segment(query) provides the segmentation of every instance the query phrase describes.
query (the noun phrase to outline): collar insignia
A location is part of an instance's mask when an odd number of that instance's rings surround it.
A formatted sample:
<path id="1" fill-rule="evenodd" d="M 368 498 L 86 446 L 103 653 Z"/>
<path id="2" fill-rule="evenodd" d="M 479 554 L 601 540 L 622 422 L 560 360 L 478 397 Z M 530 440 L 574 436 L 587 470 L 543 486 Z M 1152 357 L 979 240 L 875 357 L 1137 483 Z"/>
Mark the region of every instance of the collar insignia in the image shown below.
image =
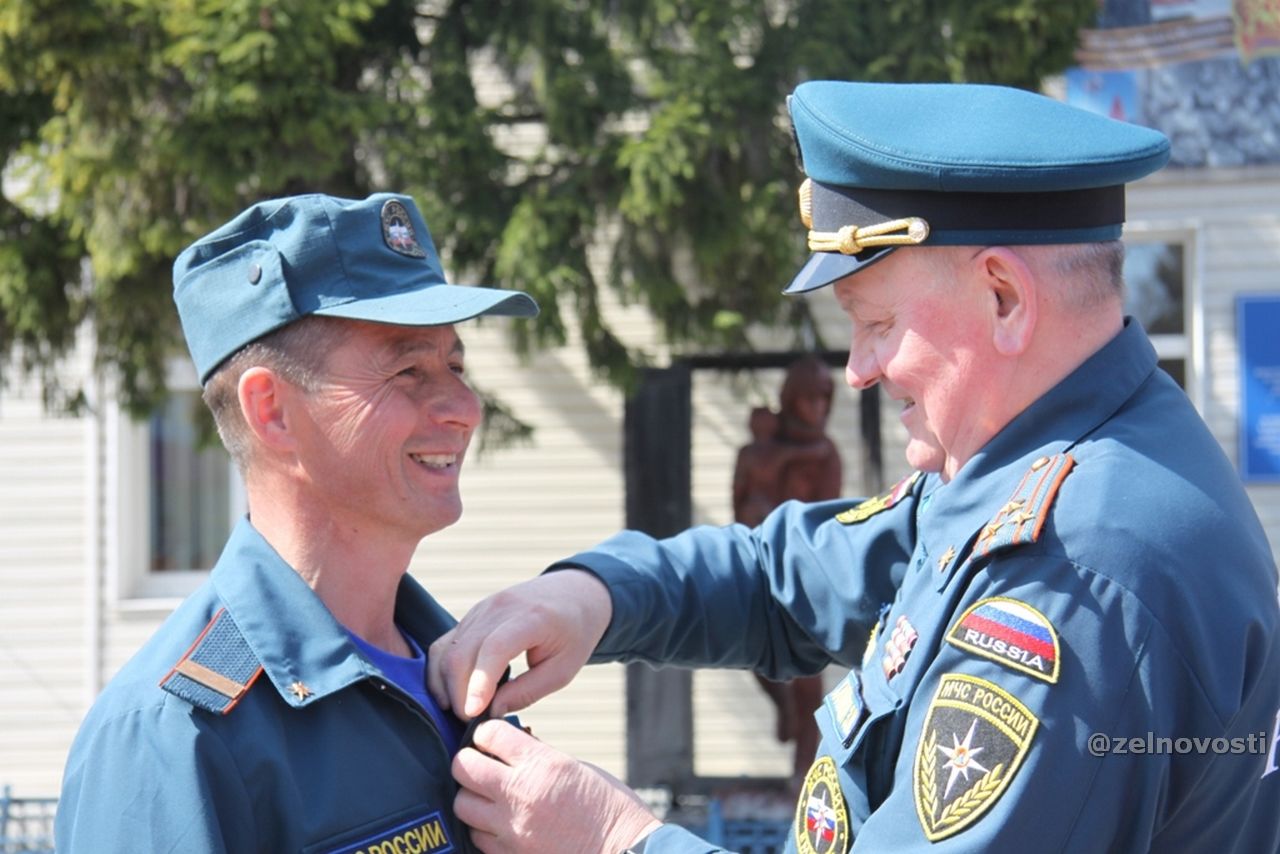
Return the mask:
<path id="1" fill-rule="evenodd" d="M 912 786 L 917 813 L 926 837 L 933 843 L 958 833 L 979 820 L 1000 798 L 1019 769 L 1039 725 L 1039 719 L 1017 699 L 993 683 L 971 676 L 952 673 L 944 675 L 927 711 L 914 762 Z"/>
<path id="2" fill-rule="evenodd" d="M 387 246 L 394 251 L 405 256 L 417 258 L 426 258 L 426 253 L 418 241 L 410 215 L 404 204 L 397 200 L 391 199 L 385 202 L 381 210 L 381 223 L 383 239 Z"/>
<path id="3" fill-rule="evenodd" d="M 159 683 L 164 690 L 210 712 L 227 715 L 244 696 L 263 671 L 263 667 L 225 608 L 220 608 L 213 616 L 191 647 Z"/>
<path id="4" fill-rule="evenodd" d="M 288 688 L 289 692 L 294 695 L 297 700 L 302 701 L 306 700 L 312 693 L 310 688 L 300 681 L 294 681 Z"/>
<path id="5" fill-rule="evenodd" d="M 836 515 L 836 520 L 843 524 L 847 525 L 859 523 L 879 513 L 889 509 L 898 503 L 909 494 L 920 477 L 920 472 L 915 472 L 900 481 L 891 489 L 883 495 L 865 500 L 852 508 Z"/>
<path id="6" fill-rule="evenodd" d="M 822 756 L 814 762 L 807 774 L 798 800 L 794 830 L 795 842 L 799 854 L 844 854 L 851 843 L 848 814 L 835 763 L 830 756 Z"/>

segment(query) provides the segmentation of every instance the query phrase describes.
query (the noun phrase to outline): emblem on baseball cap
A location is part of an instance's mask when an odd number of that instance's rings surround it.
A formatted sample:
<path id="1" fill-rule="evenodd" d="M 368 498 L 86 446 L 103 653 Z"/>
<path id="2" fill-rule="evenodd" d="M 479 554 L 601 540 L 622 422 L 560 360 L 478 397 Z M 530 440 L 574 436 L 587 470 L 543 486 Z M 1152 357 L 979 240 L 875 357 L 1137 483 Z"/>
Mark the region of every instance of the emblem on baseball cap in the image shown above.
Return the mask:
<path id="1" fill-rule="evenodd" d="M 381 216 L 383 238 L 388 247 L 403 255 L 423 259 L 426 255 L 416 236 L 410 216 L 403 203 L 396 199 L 389 199 L 382 205 Z"/>
<path id="2" fill-rule="evenodd" d="M 533 317 L 539 309 L 531 297 L 521 292 L 488 287 L 454 285 L 447 281 L 429 231 L 410 196 L 381 193 L 359 201 L 316 194 L 268 200 L 253 205 L 227 223 L 194 243 L 179 255 L 174 266 L 174 298 L 200 382 L 204 384 L 219 366 L 246 345 L 309 314 L 405 326 L 448 325 L 482 315 Z"/>

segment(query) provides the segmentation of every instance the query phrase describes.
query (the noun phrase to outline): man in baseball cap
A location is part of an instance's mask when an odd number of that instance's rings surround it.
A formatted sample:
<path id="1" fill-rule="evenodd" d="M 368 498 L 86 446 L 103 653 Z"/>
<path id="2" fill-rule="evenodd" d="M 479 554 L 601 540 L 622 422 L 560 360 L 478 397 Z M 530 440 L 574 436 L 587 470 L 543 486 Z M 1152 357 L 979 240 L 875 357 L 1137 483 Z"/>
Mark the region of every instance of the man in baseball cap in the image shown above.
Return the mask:
<path id="1" fill-rule="evenodd" d="M 250 514 L 238 523 L 208 581 L 184 603 L 107 686 L 81 727 L 68 759 L 56 828 L 59 851 L 146 851 L 237 852 L 409 850 L 426 852 L 472 850 L 451 809 L 456 789 L 448 771 L 462 727 L 426 693 L 424 649 L 454 621 L 405 571 L 420 540 L 460 517 L 459 473 L 482 407 L 464 379 L 464 350 L 453 324 L 481 315 L 533 316 L 537 305 L 522 292 L 448 284 L 426 226 L 409 196 L 381 194 L 357 201 L 313 194 L 258 203 L 187 248 L 174 263 L 175 301 L 203 391 L 222 438 L 243 475 Z"/>

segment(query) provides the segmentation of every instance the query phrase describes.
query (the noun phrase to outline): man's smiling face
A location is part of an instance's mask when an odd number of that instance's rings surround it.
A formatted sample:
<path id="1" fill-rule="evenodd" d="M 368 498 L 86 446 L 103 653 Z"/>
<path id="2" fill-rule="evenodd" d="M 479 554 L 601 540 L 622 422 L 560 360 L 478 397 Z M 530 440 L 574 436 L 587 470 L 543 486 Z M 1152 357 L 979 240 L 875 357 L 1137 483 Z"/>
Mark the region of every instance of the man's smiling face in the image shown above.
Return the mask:
<path id="1" fill-rule="evenodd" d="M 948 480 L 994 433 L 986 406 L 1000 394 L 992 371 L 994 354 L 983 291 L 966 281 L 963 258 L 970 250 L 959 248 L 926 249 L 913 247 L 896 251 L 834 284 L 836 298 L 852 323 L 846 379 L 851 388 L 862 389 L 880 383 L 887 395 L 901 406 L 900 418 L 909 436 L 905 456 L 912 467 L 922 471 L 940 472 Z"/>
<path id="2" fill-rule="evenodd" d="M 410 327 L 351 321 L 350 334 L 328 355 L 324 380 L 316 390 L 306 393 L 298 455 L 316 493 L 322 495 L 334 519 L 371 534 L 420 538 L 457 522 L 462 508 L 458 485 L 460 468 L 471 437 L 482 416 L 479 400 L 463 379 L 463 347 L 452 326 Z"/>

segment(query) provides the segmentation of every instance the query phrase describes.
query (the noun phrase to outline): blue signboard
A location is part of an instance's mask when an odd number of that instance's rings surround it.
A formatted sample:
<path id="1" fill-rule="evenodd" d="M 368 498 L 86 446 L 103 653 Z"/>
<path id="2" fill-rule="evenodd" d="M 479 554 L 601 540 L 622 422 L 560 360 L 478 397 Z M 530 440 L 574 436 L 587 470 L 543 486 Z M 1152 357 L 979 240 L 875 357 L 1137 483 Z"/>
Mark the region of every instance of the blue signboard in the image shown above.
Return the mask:
<path id="1" fill-rule="evenodd" d="M 1237 297 L 1237 325 L 1240 359 L 1241 408 L 1239 464 L 1242 478 L 1246 481 L 1280 482 L 1280 294 Z"/>

